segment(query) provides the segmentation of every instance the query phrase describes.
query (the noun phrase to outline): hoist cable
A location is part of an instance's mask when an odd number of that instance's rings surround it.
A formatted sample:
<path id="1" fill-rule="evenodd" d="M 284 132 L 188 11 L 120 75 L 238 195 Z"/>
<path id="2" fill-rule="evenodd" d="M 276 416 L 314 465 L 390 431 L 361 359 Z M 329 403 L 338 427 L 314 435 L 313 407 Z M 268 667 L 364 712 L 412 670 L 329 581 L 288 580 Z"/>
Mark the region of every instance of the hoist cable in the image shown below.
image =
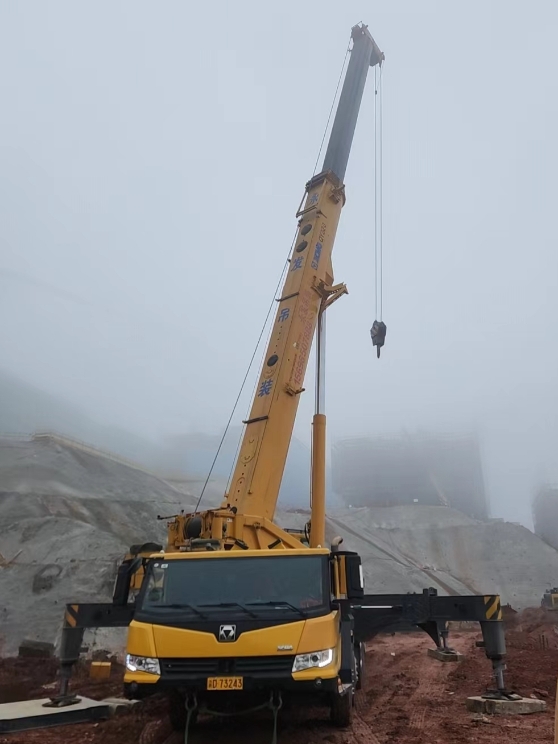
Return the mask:
<path id="1" fill-rule="evenodd" d="M 340 86 L 342 81 L 345 68 L 350 51 L 350 42 L 347 47 L 334 95 L 332 103 L 322 138 L 320 146 L 314 167 L 312 176 L 313 178 L 316 174 L 320 158 L 324 145 L 337 98 Z"/>
<path id="2" fill-rule="evenodd" d="M 273 305 L 279 289 L 283 283 L 286 270 L 289 264 L 288 257 L 285 262 L 274 294 L 274 298 L 271 304 L 265 321 L 260 334 L 250 365 L 252 366 L 257 350 L 261 342 L 262 337 L 269 319 Z M 243 433 L 241 430 L 237 443 L 235 455 L 232 462 L 231 467 L 227 481 L 226 492 L 228 492 L 230 487 L 239 452 L 241 447 L 243 437 Z M 248 406 L 245 418 L 248 419 L 251 408 L 252 407 L 259 381 L 259 377 L 256 377 L 253 388 L 251 399 Z M 289 256 L 293 249 L 298 231 L 298 226 L 291 244 L 289 252 Z M 269 340 L 271 336 L 273 326 L 271 326 L 268 333 L 268 340 L 267 347 L 269 344 Z M 244 382 L 246 382 L 246 375 Z"/>
<path id="3" fill-rule="evenodd" d="M 375 68 L 375 81 L 374 114 L 375 127 L 374 138 L 375 202 L 374 206 L 375 222 L 374 255 L 375 273 L 375 302 L 376 318 L 382 321 L 383 317 L 383 132 L 382 95 L 382 64 Z"/>
<path id="4" fill-rule="evenodd" d="M 380 161 L 379 166 L 380 188 L 379 192 L 380 202 L 380 234 L 380 276 L 379 280 L 380 298 L 380 321 L 383 321 L 383 128 L 382 77 L 383 67 L 380 63 L 379 80 L 379 145 Z"/>
<path id="5" fill-rule="evenodd" d="M 263 336 L 272 310 L 275 304 L 276 297 L 282 282 L 288 262 L 288 257 L 282 269 L 280 277 L 276 287 L 263 325 L 260 332 L 242 383 L 226 426 L 206 479 L 195 508 L 195 512 L 197 512 L 214 469 L 217 460 L 223 445 L 241 397 Z M 288 256 L 290 255 L 292 251 L 298 230 L 297 229 L 290 248 Z"/>
<path id="6" fill-rule="evenodd" d="M 378 162 L 378 148 L 377 125 L 378 114 L 377 113 L 378 106 L 377 102 L 378 98 L 378 78 L 377 67 L 374 67 L 374 161 L 374 270 L 375 292 L 375 318 L 378 319 L 378 176 L 377 178 L 378 170 L 377 164 Z"/>

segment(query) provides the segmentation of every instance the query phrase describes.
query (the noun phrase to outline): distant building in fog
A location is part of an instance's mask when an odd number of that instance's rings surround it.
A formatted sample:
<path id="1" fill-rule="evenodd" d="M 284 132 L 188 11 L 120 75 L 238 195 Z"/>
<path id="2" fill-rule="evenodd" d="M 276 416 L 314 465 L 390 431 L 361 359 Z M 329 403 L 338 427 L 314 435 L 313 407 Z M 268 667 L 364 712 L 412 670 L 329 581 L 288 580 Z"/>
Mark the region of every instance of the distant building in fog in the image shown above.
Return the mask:
<path id="1" fill-rule="evenodd" d="M 538 491 L 533 500 L 532 509 L 535 534 L 554 548 L 558 550 L 558 486 L 545 485 Z"/>
<path id="2" fill-rule="evenodd" d="M 334 490 L 347 505 L 358 506 L 370 505 L 385 506 L 412 504 L 449 506 L 480 520 L 488 518 L 488 506 L 485 491 L 479 441 L 473 436 L 448 436 L 420 434 L 394 437 L 350 438 L 339 440 L 332 446 L 332 473 Z"/>

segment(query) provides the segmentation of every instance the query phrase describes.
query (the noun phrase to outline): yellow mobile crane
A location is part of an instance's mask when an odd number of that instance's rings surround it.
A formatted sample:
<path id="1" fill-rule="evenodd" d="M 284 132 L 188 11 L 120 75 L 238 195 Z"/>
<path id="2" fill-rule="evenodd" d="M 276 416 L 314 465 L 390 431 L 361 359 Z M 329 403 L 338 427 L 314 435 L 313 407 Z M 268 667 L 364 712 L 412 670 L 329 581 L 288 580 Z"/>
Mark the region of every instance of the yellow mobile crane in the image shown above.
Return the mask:
<path id="1" fill-rule="evenodd" d="M 298 227 L 265 358 L 229 490 L 219 508 L 168 517 L 167 547 L 152 544 L 135 547 L 119 567 L 112 603 L 67 604 L 61 644 L 61 689 L 50 705 L 71 705 L 76 699 L 69 691 L 70 672 L 79 655 L 85 627 L 128 627 L 125 692 L 132 699 L 163 691 L 169 696 L 172 725 L 187 730 L 199 710 L 238 711 L 251 706 L 269 706 L 276 718 L 281 705 L 315 698 L 329 710 L 333 725 L 346 726 L 351 721 L 355 692 L 363 683 L 365 642 L 386 628 L 423 628 L 442 650 L 446 645 L 448 620 L 480 620 L 487 656 L 492 660 L 497 684 L 493 695 L 505 695 L 503 679 L 505 645 L 499 596 L 440 596 L 428 587 L 420 594 L 365 595 L 360 555 L 342 548 L 340 537 L 327 546 L 325 532 L 325 418 L 321 403 L 323 363 L 318 363 L 317 409 L 313 421 L 313 458 L 311 518 L 304 530 L 284 530 L 272 521 L 313 339 L 317 328 L 318 356 L 323 361 L 323 312 L 347 290 L 343 284 L 335 284 L 331 260 L 333 244 L 345 196 L 344 177 L 368 70 L 385 59 L 365 25 L 352 28 L 352 50 L 322 170 L 306 184 L 305 197 L 297 213 Z"/>

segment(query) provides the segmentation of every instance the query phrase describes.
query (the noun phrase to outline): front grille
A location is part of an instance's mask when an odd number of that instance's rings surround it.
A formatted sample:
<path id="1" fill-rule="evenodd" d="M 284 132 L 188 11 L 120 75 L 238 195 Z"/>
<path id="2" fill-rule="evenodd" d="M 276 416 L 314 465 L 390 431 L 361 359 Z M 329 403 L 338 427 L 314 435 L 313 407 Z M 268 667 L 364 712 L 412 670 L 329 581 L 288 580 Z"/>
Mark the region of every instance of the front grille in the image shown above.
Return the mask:
<path id="1" fill-rule="evenodd" d="M 266 676 L 283 676 L 291 673 L 294 660 L 294 656 L 268 656 L 229 658 L 172 658 L 160 660 L 162 675 L 166 677 L 200 677 L 226 675 L 265 677 Z"/>

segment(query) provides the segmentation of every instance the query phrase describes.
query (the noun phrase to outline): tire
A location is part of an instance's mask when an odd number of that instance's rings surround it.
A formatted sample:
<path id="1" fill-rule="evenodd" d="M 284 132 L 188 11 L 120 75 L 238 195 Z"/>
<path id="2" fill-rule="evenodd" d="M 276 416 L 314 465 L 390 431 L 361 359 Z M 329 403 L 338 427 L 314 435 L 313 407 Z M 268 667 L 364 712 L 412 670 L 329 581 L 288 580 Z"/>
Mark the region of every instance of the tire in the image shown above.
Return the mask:
<path id="1" fill-rule="evenodd" d="M 185 703 L 185 696 L 176 690 L 171 690 L 168 694 L 168 709 L 169 719 L 173 730 L 184 732 L 186 726 L 187 714 Z M 190 721 L 191 726 L 195 724 L 197 719 L 197 709 L 193 714 Z"/>
<path id="2" fill-rule="evenodd" d="M 346 728 L 351 725 L 353 710 L 353 704 L 354 692 L 352 687 L 342 695 L 336 692 L 333 695 L 330 706 L 330 718 L 332 725 L 338 728 Z"/>
<path id="3" fill-rule="evenodd" d="M 355 644 L 354 650 L 355 652 L 355 677 L 356 675 L 355 688 L 357 691 L 362 689 L 365 676 L 365 648 L 363 643 Z"/>

